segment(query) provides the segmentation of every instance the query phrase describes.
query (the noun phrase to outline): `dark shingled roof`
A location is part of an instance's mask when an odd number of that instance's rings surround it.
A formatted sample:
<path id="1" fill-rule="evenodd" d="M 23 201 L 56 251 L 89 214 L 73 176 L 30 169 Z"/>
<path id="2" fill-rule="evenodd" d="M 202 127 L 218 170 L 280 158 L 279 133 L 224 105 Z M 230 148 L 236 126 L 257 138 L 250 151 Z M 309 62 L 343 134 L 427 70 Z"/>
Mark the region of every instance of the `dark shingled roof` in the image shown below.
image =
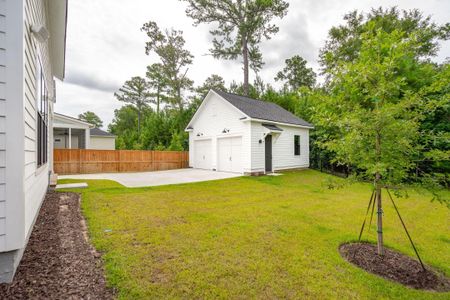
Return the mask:
<path id="1" fill-rule="evenodd" d="M 236 94 L 228 93 L 221 91 L 213 90 L 218 94 L 233 105 L 251 118 L 283 123 L 285 123 L 302 126 L 313 127 L 313 125 L 299 118 L 290 112 L 281 107 L 275 103 L 258 100 Z"/>
<path id="2" fill-rule="evenodd" d="M 90 131 L 90 135 L 93 136 L 107 136 L 114 137 L 115 135 L 108 132 L 102 130 L 98 128 L 91 128 Z"/>

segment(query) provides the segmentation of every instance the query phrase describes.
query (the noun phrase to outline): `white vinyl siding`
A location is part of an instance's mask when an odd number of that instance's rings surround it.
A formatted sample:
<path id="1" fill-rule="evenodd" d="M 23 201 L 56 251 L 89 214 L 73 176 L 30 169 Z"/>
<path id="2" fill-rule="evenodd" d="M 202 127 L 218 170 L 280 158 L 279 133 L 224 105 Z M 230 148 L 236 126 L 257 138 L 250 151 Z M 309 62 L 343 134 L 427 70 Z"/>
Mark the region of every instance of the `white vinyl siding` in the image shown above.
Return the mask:
<path id="1" fill-rule="evenodd" d="M 53 79 L 49 57 L 49 51 L 48 42 L 44 43 L 37 42 L 33 37 L 30 29 L 32 25 L 42 25 L 48 27 L 46 20 L 46 9 L 42 0 L 25 0 L 24 37 L 24 45 L 25 49 L 24 62 L 24 119 L 25 123 L 24 134 L 25 167 L 24 177 L 25 205 L 25 235 L 28 235 L 46 192 L 48 184 L 49 172 L 49 163 L 46 163 L 38 168 L 37 163 L 37 102 L 38 58 L 45 78 L 45 83 L 51 98 L 53 89 Z M 48 143 L 47 149 L 52 149 Z M 46 155 L 49 157 L 49 150 Z M 50 126 L 47 135 L 51 129 Z M 49 142 L 50 138 L 46 139 Z"/>
<path id="2" fill-rule="evenodd" d="M 6 196 L 5 192 L 6 186 L 5 170 L 6 164 L 6 125 L 5 127 L 6 119 L 6 77 L 5 79 L 6 67 L 6 0 L 0 0 L 0 249 L 5 248 L 6 222 Z"/>
<path id="3" fill-rule="evenodd" d="M 276 124 L 276 126 L 283 130 L 281 133 L 272 133 L 272 163 L 274 171 L 285 169 L 309 167 L 309 129 Z M 264 140 L 265 134 L 271 134 L 266 128 L 262 126 L 261 122 L 251 122 L 252 150 L 252 172 L 261 172 L 265 170 L 265 149 Z M 300 136 L 300 155 L 294 155 L 294 136 L 296 135 Z M 264 143 L 259 143 L 260 138 Z"/>
<path id="4" fill-rule="evenodd" d="M 114 150 L 115 148 L 115 137 L 110 137 L 94 136 L 90 136 L 90 144 L 89 149 L 104 150 Z"/>
<path id="5" fill-rule="evenodd" d="M 279 136 L 274 135 L 272 140 L 273 158 L 273 164 L 274 170 L 277 170 L 293 168 L 309 167 L 309 130 L 300 128 L 284 126 L 276 125 L 283 130 Z M 294 136 L 299 134 L 300 138 L 300 155 L 294 155 Z"/>
<path id="6" fill-rule="evenodd" d="M 260 122 L 251 122 L 251 172 L 265 172 L 265 146 L 264 141 L 265 135 L 264 135 L 267 131 L 261 124 Z M 259 143 L 259 140 L 262 140 L 262 143 Z M 273 145 L 273 139 L 272 142 Z"/>

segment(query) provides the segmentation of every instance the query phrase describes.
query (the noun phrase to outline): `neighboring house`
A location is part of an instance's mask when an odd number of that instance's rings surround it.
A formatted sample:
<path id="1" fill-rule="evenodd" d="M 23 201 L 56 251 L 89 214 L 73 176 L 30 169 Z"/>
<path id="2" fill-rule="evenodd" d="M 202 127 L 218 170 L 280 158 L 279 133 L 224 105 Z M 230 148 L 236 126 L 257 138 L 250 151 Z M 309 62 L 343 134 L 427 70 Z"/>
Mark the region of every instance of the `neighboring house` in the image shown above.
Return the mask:
<path id="1" fill-rule="evenodd" d="M 90 130 L 95 126 L 89 123 L 72 117 L 57 113 L 54 114 L 53 131 L 54 149 L 90 149 Z"/>
<path id="2" fill-rule="evenodd" d="M 86 149 L 109 150 L 115 150 L 115 142 L 116 136 L 98 128 L 94 128 L 93 124 L 68 116 L 58 113 L 54 113 L 53 132 L 54 149 Z"/>
<path id="3" fill-rule="evenodd" d="M 307 122 L 297 117 L 274 103 L 257 100 L 246 97 L 214 90 L 210 90 L 186 128 L 189 133 L 189 166 L 194 168 L 241 173 L 249 175 L 258 175 L 278 170 L 309 167 L 309 130 L 314 127 Z"/>
<path id="4" fill-rule="evenodd" d="M 105 150 L 115 150 L 115 141 L 116 137 L 115 135 L 97 128 L 92 128 L 90 131 L 90 149 Z"/>
<path id="5" fill-rule="evenodd" d="M 55 77 L 63 81 L 65 66 L 65 51 L 67 8 L 67 0 L 50 1 L 46 0 L 0 0 L 0 7 L 0 282 L 10 282 L 20 261 L 46 193 L 52 168 L 52 139 L 53 105 L 55 101 Z"/>

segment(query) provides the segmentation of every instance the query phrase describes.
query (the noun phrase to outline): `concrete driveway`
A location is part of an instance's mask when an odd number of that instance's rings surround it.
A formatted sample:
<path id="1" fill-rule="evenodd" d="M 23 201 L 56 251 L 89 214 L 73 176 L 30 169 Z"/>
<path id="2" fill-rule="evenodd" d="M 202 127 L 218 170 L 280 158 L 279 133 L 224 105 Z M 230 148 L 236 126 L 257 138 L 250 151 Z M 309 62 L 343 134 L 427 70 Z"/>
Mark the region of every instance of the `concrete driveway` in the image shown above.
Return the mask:
<path id="1" fill-rule="evenodd" d="M 110 173 L 90 174 L 62 175 L 58 176 L 58 179 L 104 179 L 116 181 L 127 187 L 136 187 L 155 186 L 173 184 L 197 182 L 230 178 L 242 176 L 242 174 L 195 169 L 177 169 L 175 170 L 130 173 Z"/>

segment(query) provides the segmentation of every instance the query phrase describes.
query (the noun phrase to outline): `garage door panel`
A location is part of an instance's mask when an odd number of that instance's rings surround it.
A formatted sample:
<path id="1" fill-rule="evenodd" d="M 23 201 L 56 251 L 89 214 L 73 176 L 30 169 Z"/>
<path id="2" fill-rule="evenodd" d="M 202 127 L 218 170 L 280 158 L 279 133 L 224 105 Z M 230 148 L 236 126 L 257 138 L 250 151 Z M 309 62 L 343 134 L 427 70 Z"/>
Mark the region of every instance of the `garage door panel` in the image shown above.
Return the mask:
<path id="1" fill-rule="evenodd" d="M 212 162 L 211 158 L 212 154 L 211 140 L 197 140 L 199 141 L 194 141 L 194 166 L 195 168 L 204 169 L 212 169 Z"/>
<path id="2" fill-rule="evenodd" d="M 231 172 L 242 173 L 243 169 L 242 168 L 242 137 L 232 137 L 230 138 L 223 138 L 218 140 L 218 171 Z"/>

